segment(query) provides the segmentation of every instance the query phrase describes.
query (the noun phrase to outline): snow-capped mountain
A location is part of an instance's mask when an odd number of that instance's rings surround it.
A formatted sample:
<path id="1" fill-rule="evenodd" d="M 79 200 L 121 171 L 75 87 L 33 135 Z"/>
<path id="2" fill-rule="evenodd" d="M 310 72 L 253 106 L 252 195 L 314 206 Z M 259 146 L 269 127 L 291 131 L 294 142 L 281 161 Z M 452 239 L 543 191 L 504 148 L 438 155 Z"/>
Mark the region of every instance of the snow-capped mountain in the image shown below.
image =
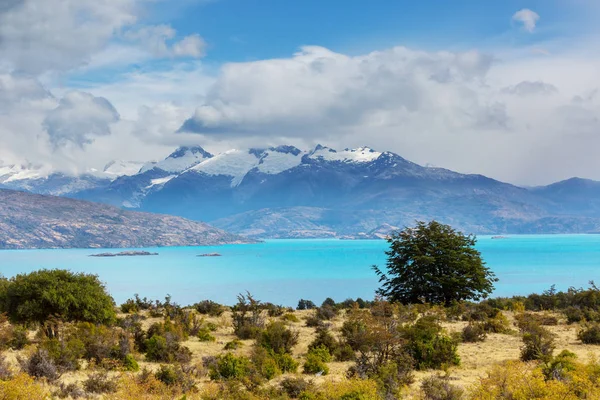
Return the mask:
<path id="1" fill-rule="evenodd" d="M 134 165 L 112 163 L 99 175 L 81 175 L 60 186 L 63 195 L 134 209 L 171 214 L 211 222 L 220 227 L 238 233 L 258 237 L 380 237 L 388 230 L 413 223 L 415 219 L 425 220 L 434 218 L 469 232 L 484 233 L 600 232 L 600 198 L 594 196 L 600 183 L 565 182 L 541 188 L 527 189 L 504 183 L 479 175 L 465 175 L 441 168 L 423 167 L 389 151 L 378 151 L 365 147 L 337 151 L 319 145 L 312 149 L 303 150 L 290 146 L 230 150 L 214 155 L 199 147 L 181 147 L 161 161 Z M 41 179 L 26 179 L 18 182 L 29 184 L 26 190 L 42 192 L 43 185 L 30 185 Z M 110 172 L 120 176 L 106 178 Z"/>

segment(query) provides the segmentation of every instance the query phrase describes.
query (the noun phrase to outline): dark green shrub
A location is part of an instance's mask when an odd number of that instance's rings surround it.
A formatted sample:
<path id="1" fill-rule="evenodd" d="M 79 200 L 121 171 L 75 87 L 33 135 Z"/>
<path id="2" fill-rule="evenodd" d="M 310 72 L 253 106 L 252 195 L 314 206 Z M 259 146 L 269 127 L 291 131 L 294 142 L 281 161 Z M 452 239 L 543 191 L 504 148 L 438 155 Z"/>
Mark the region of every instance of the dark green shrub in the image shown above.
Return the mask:
<path id="1" fill-rule="evenodd" d="M 443 334 L 443 330 L 440 324 L 432 317 L 422 317 L 414 324 L 404 328 L 403 335 L 407 342 L 405 348 L 413 359 L 417 369 L 439 369 L 444 366 L 459 365 L 460 359 L 457 353 L 457 344 L 455 340 Z"/>
<path id="2" fill-rule="evenodd" d="M 138 306 L 134 300 L 133 299 L 129 299 L 125 301 L 127 302 L 121 304 L 120 307 L 121 312 L 126 314 L 139 312 L 139 310 Z"/>
<path id="3" fill-rule="evenodd" d="M 537 322 L 530 320 L 522 328 L 524 345 L 521 350 L 521 361 L 527 361 L 538 360 L 546 362 L 551 359 L 555 345 L 554 341 L 555 337 L 552 333 L 538 324 Z"/>
<path id="4" fill-rule="evenodd" d="M 267 310 L 267 313 L 269 317 L 279 317 L 283 315 L 285 313 L 286 309 L 284 306 L 272 304 L 273 303 L 264 303 L 263 308 Z"/>
<path id="5" fill-rule="evenodd" d="M 569 324 L 573 323 L 577 323 L 583 321 L 585 318 L 583 311 L 581 309 L 571 306 L 567 308 L 563 311 L 565 315 Z"/>
<path id="6" fill-rule="evenodd" d="M 579 331 L 577 335 L 578 339 L 582 341 L 582 343 L 587 344 L 600 344 L 600 324 L 596 323 L 588 323 L 582 327 Z"/>
<path id="7" fill-rule="evenodd" d="M 97 276 L 63 270 L 41 270 L 25 274 L 20 274 L 8 280 L 4 293 L 4 305 L 11 322 L 24 324 L 33 323 L 43 324 L 53 316 L 58 315 L 65 321 L 84 321 L 101 324 L 112 323 L 116 318 L 113 300 Z M 51 339 L 57 334 L 54 326 L 47 325 L 46 335 Z"/>
<path id="8" fill-rule="evenodd" d="M 215 317 L 221 316 L 225 310 L 225 307 L 213 301 L 209 300 L 204 300 L 194 305 L 195 309 L 201 314 L 209 315 Z"/>
<path id="9" fill-rule="evenodd" d="M 224 349 L 225 350 L 235 350 L 243 346 L 243 342 L 237 339 L 235 339 L 225 344 Z"/>
<path id="10" fill-rule="evenodd" d="M 321 356 L 313 351 L 309 351 L 307 355 L 306 360 L 303 367 L 303 372 L 306 374 L 318 374 L 327 375 L 329 372 L 329 368 L 323 360 Z"/>
<path id="11" fill-rule="evenodd" d="M 283 392 L 287 394 L 291 398 L 295 399 L 300 398 L 303 393 L 310 392 L 314 390 L 314 384 L 310 381 L 305 380 L 304 378 L 298 377 L 287 377 L 281 381 L 280 385 Z"/>
<path id="12" fill-rule="evenodd" d="M 318 327 L 323 326 L 323 321 L 320 319 L 315 315 L 311 315 L 306 318 L 306 326 L 309 327 Z"/>
<path id="13" fill-rule="evenodd" d="M 488 319 L 483 320 L 483 327 L 487 333 L 510 333 L 510 325 L 508 320 L 502 312 L 498 312 L 495 316 L 487 318 Z"/>
<path id="14" fill-rule="evenodd" d="M 97 372 L 89 375 L 87 380 L 82 384 L 87 392 L 100 394 L 107 393 L 113 393 L 117 391 L 118 385 L 116 378 L 110 378 L 106 372 Z"/>
<path id="15" fill-rule="evenodd" d="M 344 322 L 341 329 L 341 334 L 344 339 L 345 343 L 349 345 L 353 350 L 357 351 L 367 346 L 370 340 L 370 336 L 368 328 L 363 320 L 356 319 L 349 319 Z"/>
<path id="16" fill-rule="evenodd" d="M 298 367 L 298 363 L 290 354 L 284 353 L 286 354 L 276 354 L 273 356 L 278 366 L 282 373 L 295 373 Z"/>
<path id="17" fill-rule="evenodd" d="M 322 346 L 314 347 L 309 349 L 309 354 L 311 354 L 315 355 L 320 358 L 323 362 L 328 363 L 326 362 L 331 362 L 332 358 L 331 353 L 330 353 L 328 348 L 324 346 L 320 345 Z"/>
<path id="18" fill-rule="evenodd" d="M 27 345 L 31 342 L 28 338 L 28 332 L 26 328 L 22 326 L 18 325 L 12 327 L 12 336 L 8 344 L 10 348 L 17 350 L 23 349 Z"/>
<path id="19" fill-rule="evenodd" d="M 470 323 L 463 328 L 461 337 L 463 342 L 481 342 L 485 340 L 487 334 L 485 328 L 482 323 Z"/>
<path id="20" fill-rule="evenodd" d="M 177 386 L 183 393 L 187 393 L 191 391 L 196 389 L 196 385 L 193 376 L 189 373 L 184 370 L 181 365 L 174 366 L 170 365 L 161 365 L 160 369 L 155 373 L 156 379 L 168 386 Z"/>
<path id="21" fill-rule="evenodd" d="M 568 373 L 572 371 L 576 370 L 576 361 L 577 355 L 567 350 L 563 350 L 560 354 L 555 357 L 552 357 L 549 362 L 545 363 L 542 370 L 546 380 L 554 379 L 555 380 L 564 381 L 569 378 Z"/>
<path id="22" fill-rule="evenodd" d="M 188 363 L 191 359 L 191 352 L 187 347 L 183 346 L 173 337 L 167 334 L 167 337 L 160 336 L 156 334 L 146 341 L 146 358 L 148 361 L 167 362 L 173 362 Z"/>
<path id="23" fill-rule="evenodd" d="M 18 361 L 23 371 L 35 378 L 45 378 L 51 381 L 56 381 L 60 376 L 59 370 L 50 356 L 47 350 L 43 349 L 39 349 L 28 358 L 24 359 L 18 358 Z"/>
<path id="24" fill-rule="evenodd" d="M 231 353 L 227 353 L 224 355 L 219 355 L 213 364 L 209 366 L 209 375 L 212 380 L 231 379 L 240 379 L 245 377 L 249 374 L 250 368 L 250 361 L 244 356 L 237 357 Z"/>
<path id="25" fill-rule="evenodd" d="M 354 361 L 356 357 L 355 351 L 353 350 L 351 346 L 346 343 L 342 343 L 344 344 L 341 344 L 334 350 L 333 355 L 336 361 L 342 362 L 349 361 Z"/>
<path id="26" fill-rule="evenodd" d="M 325 299 L 321 305 L 321 307 L 329 307 L 335 309 L 337 304 L 336 303 L 332 298 L 329 297 Z"/>
<path id="27" fill-rule="evenodd" d="M 293 346 L 297 345 L 299 332 L 291 331 L 283 322 L 276 321 L 269 323 L 265 329 L 260 334 L 257 339 L 257 344 L 277 354 L 291 353 Z"/>
<path id="28" fill-rule="evenodd" d="M 422 390 L 424 400 L 461 400 L 464 394 L 464 390 L 450 383 L 448 378 L 437 375 L 432 375 L 421 382 L 421 392 Z"/>
<path id="29" fill-rule="evenodd" d="M 330 354 L 334 354 L 339 346 L 338 342 L 326 327 L 318 327 L 316 331 L 317 335 L 313 341 L 309 345 L 309 349 L 319 347 L 323 347 L 327 348 Z"/>
<path id="30" fill-rule="evenodd" d="M 312 301 L 308 300 L 300 299 L 297 306 L 297 310 L 308 310 L 316 308 L 316 306 Z"/>

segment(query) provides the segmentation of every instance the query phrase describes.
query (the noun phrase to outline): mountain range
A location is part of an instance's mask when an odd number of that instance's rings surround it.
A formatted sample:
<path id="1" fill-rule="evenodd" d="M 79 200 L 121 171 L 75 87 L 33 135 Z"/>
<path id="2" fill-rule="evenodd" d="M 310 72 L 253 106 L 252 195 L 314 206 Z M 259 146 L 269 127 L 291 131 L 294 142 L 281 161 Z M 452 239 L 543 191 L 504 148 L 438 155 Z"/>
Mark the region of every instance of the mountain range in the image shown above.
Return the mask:
<path id="1" fill-rule="evenodd" d="M 346 238 L 382 238 L 391 231 L 420 220 L 436 219 L 467 232 L 482 234 L 551 233 L 585 233 L 600 232 L 600 182 L 575 178 L 542 187 L 525 188 L 498 181 L 481 175 L 457 173 L 446 169 L 420 166 L 390 151 L 381 152 L 365 147 L 339 151 L 319 145 L 308 151 L 291 146 L 231 150 L 214 155 L 199 147 L 181 147 L 162 161 L 143 163 L 112 162 L 102 171 L 93 171 L 77 176 L 53 173 L 36 175 L 29 167 L 0 167 L 0 186 L 37 193 L 52 194 L 104 203 L 123 208 L 176 215 L 195 220 L 206 221 L 217 227 L 250 237 L 263 238 L 329 237 Z"/>
<path id="2" fill-rule="evenodd" d="M 202 222 L 187 220 L 180 217 L 124 210 L 116 207 L 61 197 L 33 194 L 12 190 L 0 189 L 0 249 L 53 248 L 118 248 L 176 246 L 211 245 L 238 243 L 251 243 L 255 241 L 214 228 Z"/>

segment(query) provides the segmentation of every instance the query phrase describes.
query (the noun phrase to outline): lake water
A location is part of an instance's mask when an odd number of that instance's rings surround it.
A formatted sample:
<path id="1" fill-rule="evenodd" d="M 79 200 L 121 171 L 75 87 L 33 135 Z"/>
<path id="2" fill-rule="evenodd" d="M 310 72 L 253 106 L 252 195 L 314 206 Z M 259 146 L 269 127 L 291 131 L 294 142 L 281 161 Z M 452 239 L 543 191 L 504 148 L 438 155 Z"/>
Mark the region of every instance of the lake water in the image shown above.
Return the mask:
<path id="1" fill-rule="evenodd" d="M 248 290 L 259 300 L 294 306 L 300 298 L 310 299 L 319 303 L 328 296 L 340 301 L 350 297 L 372 299 L 379 282 L 370 266 L 386 264 L 384 251 L 389 247 L 386 241 L 358 240 L 269 240 L 260 244 L 211 247 L 184 247 L 144 249 L 160 253 L 154 256 L 96 258 L 88 256 L 105 250 L 76 249 L 64 250 L 0 250 L 0 273 L 7 277 L 43 268 L 61 268 L 97 274 L 119 304 L 136 293 L 155 299 L 171 294 L 175 302 L 189 304 L 205 298 L 232 305 L 238 293 Z M 500 296 L 540 292 L 555 284 L 561 290 L 570 286 L 585 287 L 590 280 L 600 281 L 600 235 L 528 235 L 494 239 L 479 236 L 477 246 L 488 265 L 499 278 L 494 295 Z M 219 252 L 222 257 L 196 257 L 197 254 Z M 110 249 L 113 253 L 122 250 Z"/>

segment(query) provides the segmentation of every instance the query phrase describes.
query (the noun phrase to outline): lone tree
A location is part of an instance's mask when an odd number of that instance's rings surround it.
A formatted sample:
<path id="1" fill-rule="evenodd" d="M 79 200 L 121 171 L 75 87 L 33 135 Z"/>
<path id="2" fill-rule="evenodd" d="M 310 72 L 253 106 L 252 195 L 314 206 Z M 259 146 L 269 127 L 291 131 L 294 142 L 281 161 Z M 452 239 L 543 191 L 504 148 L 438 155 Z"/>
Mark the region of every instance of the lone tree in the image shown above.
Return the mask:
<path id="1" fill-rule="evenodd" d="M 416 303 L 449 304 L 455 301 L 474 300 L 487 297 L 493 290 L 493 283 L 498 280 L 495 276 L 485 265 L 479 252 L 474 247 L 477 239 L 472 235 L 467 236 L 448 226 L 435 221 L 428 222 L 417 222 L 416 227 L 408 228 L 393 234 L 388 240 L 391 249 L 387 253 L 387 271 L 383 272 L 377 266 L 373 266 L 383 286 L 376 292 L 391 301 L 396 301 L 406 304 Z"/>
<path id="2" fill-rule="evenodd" d="M 0 310 L 6 312 L 11 322 L 27 324 L 36 323 L 43 325 L 48 336 L 53 338 L 57 333 L 57 325 L 53 322 L 57 319 L 63 321 L 80 321 L 96 323 L 112 323 L 115 319 L 114 301 L 96 275 L 85 274 L 55 269 L 57 270 L 42 270 L 16 276 L 0 284 Z"/>

